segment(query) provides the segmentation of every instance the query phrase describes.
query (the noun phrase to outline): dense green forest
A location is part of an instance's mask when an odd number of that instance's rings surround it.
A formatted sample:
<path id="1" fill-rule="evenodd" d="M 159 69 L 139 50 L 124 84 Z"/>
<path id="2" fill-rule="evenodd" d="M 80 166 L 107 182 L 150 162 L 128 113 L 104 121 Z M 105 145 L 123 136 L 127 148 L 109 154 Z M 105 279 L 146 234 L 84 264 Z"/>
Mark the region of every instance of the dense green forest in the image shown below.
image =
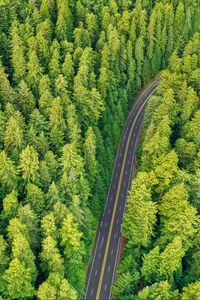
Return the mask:
<path id="1" fill-rule="evenodd" d="M 147 82 L 170 64 L 170 70 L 163 73 L 157 96 L 152 98 L 145 121 L 146 131 L 144 137 L 140 171 L 133 186 L 124 223 L 124 235 L 129 239 L 113 293 L 117 299 L 131 299 L 130 293 L 151 284 L 140 293 L 137 299 L 156 299 L 155 295 L 163 291 L 174 296 L 163 296 L 163 299 L 175 299 L 176 292 L 170 292 L 175 288 L 181 288 L 199 277 L 198 262 L 200 242 L 197 233 L 199 221 L 198 214 L 199 185 L 200 175 L 196 170 L 200 166 L 199 141 L 198 83 L 199 75 L 199 35 L 195 35 L 192 41 L 183 49 L 194 33 L 199 30 L 199 12 L 198 1 L 192 0 L 177 1 L 123 0 L 0 0 L 0 299 L 73 300 L 83 298 L 87 268 L 91 258 L 91 250 L 97 224 L 104 204 L 113 166 L 114 157 L 126 116 L 135 95 Z M 200 290 L 198 281 L 186 289 L 183 299 L 187 299 L 190 290 Z M 133 194 L 137 191 L 142 206 L 137 206 Z M 142 214 L 145 218 L 138 228 L 133 226 L 143 219 Z M 183 58 L 178 57 L 183 51 Z M 173 258 L 168 256 L 174 252 Z"/>
<path id="2" fill-rule="evenodd" d="M 200 299 L 200 196 L 200 36 L 197 32 L 185 48 L 181 57 L 177 55 L 176 50 L 171 56 L 168 69 L 162 72 L 160 82 L 155 96 L 152 96 L 147 110 L 144 126 L 143 138 L 139 153 L 140 158 L 138 174 L 133 181 L 128 200 L 127 211 L 124 220 L 123 228 L 124 236 L 128 238 L 124 255 L 121 264 L 118 269 L 118 277 L 113 290 L 116 299 L 134 299 L 138 300 L 151 299 L 169 299 L 196 300 Z M 132 296 L 139 291 L 137 296 Z"/>

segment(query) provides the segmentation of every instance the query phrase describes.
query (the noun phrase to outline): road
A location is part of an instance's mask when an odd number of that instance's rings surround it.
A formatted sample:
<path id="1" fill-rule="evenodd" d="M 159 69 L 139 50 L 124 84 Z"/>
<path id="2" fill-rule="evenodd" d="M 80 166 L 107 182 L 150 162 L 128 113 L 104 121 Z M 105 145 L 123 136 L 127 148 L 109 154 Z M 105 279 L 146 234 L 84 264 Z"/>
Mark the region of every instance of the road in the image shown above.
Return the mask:
<path id="1" fill-rule="evenodd" d="M 117 151 L 111 182 L 107 196 L 104 212 L 100 221 L 96 236 L 94 247 L 92 264 L 88 273 L 86 293 L 85 300 L 109 300 L 111 297 L 111 287 L 114 279 L 119 252 L 121 237 L 121 227 L 126 204 L 127 196 L 133 176 L 135 168 L 135 157 L 138 144 L 145 111 L 146 104 L 151 95 L 154 93 L 157 86 L 157 81 L 155 81 L 140 94 L 127 119 Z"/>

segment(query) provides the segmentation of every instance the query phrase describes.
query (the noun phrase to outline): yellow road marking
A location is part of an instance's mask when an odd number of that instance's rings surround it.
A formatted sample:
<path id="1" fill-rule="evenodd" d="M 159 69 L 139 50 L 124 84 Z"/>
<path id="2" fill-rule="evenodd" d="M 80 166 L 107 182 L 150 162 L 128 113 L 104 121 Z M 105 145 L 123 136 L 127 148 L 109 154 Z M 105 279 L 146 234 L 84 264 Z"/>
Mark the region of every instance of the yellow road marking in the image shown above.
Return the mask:
<path id="1" fill-rule="evenodd" d="M 119 194 L 121 186 L 122 178 L 124 171 L 125 164 L 128 150 L 129 145 L 132 134 L 133 129 L 139 115 L 141 111 L 145 105 L 148 100 L 152 95 L 155 91 L 154 89 L 152 93 L 151 93 L 143 104 L 138 112 L 132 125 L 131 128 L 128 138 L 127 145 L 126 143 L 125 153 L 122 165 L 119 182 L 117 192 L 116 198 L 115 202 L 112 216 L 111 221 L 111 225 L 110 225 L 108 237 L 106 245 L 105 253 L 102 265 L 99 282 L 96 296 L 96 300 L 99 300 L 100 298 L 100 294 L 102 285 L 103 277 L 105 270 L 106 261 L 107 259 L 110 242 L 112 230 L 113 228 L 114 219 L 116 214 L 116 210 L 119 198 Z"/>

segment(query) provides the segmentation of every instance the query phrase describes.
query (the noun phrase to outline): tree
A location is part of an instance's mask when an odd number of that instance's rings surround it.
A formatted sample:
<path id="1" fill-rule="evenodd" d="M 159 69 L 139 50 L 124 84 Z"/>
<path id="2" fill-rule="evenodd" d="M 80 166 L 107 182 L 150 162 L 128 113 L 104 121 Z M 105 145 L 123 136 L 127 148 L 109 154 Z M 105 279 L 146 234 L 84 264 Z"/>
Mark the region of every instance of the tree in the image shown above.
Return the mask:
<path id="1" fill-rule="evenodd" d="M 37 50 L 38 58 L 40 59 L 41 65 L 47 68 L 49 62 L 50 56 L 50 45 L 52 37 L 52 23 L 50 19 L 47 19 L 37 24 L 37 28 L 36 29 L 37 33 L 35 37 L 35 46 Z"/>
<path id="2" fill-rule="evenodd" d="M 11 30 L 11 38 L 12 58 L 12 66 L 14 70 L 14 74 L 13 76 L 15 81 L 18 82 L 22 79 L 24 79 L 26 71 L 26 64 L 25 60 L 24 51 L 22 44 L 22 41 L 19 32 L 18 28 L 18 24 L 17 22 L 13 22 Z"/>
<path id="3" fill-rule="evenodd" d="M 93 13 L 87 13 L 85 17 L 85 20 L 86 24 L 90 39 L 92 44 L 95 44 L 93 43 L 97 40 L 98 34 L 98 22 L 97 15 L 96 15 Z"/>
<path id="4" fill-rule="evenodd" d="M 172 241 L 172 242 L 168 244 L 164 250 L 160 254 L 160 250 L 159 246 L 157 246 L 152 250 L 148 253 L 144 255 L 142 268 L 141 271 L 143 276 L 147 282 L 151 282 L 155 279 L 153 278 L 163 279 L 167 279 L 172 280 L 173 278 L 174 273 L 180 269 L 182 265 L 181 266 L 182 258 L 183 258 L 185 254 L 185 250 L 184 250 L 181 238 L 177 235 Z"/>
<path id="5" fill-rule="evenodd" d="M 40 214 L 44 213 L 45 207 L 45 200 L 44 193 L 37 185 L 30 183 L 28 183 L 26 188 L 27 188 L 26 200 L 25 201 L 30 204 L 33 209 L 36 213 Z"/>
<path id="6" fill-rule="evenodd" d="M 187 201 L 189 196 L 187 191 L 183 184 L 179 184 L 172 187 L 163 197 L 162 203 L 159 206 L 159 211 L 161 216 L 162 230 L 163 237 L 161 237 L 161 241 L 168 241 L 172 240 L 176 236 L 180 236 L 182 239 L 186 248 L 191 244 L 190 239 L 195 235 L 196 231 L 196 227 L 198 218 L 196 209 L 190 205 Z"/>
<path id="7" fill-rule="evenodd" d="M 58 12 L 57 20 L 56 25 L 56 33 L 58 40 L 63 40 L 67 38 L 70 39 L 71 37 L 72 32 L 73 28 L 73 19 L 71 11 L 69 4 L 69 1 L 64 1 L 58 0 L 57 4 Z"/>
<path id="8" fill-rule="evenodd" d="M 23 264 L 18 258 L 15 258 L 10 262 L 9 267 L 5 272 L 3 276 L 4 281 L 5 280 L 6 284 L 6 288 L 4 293 L 5 297 L 12 299 L 21 298 L 26 299 L 30 298 L 34 296 L 34 288 L 32 284 L 31 273 L 30 275 L 30 270 L 29 268 L 25 268 Z"/>
<path id="9" fill-rule="evenodd" d="M 176 140 L 176 151 L 178 155 L 180 163 L 181 166 L 188 170 L 193 169 L 193 161 L 194 159 L 197 155 L 197 150 L 195 144 L 192 142 L 187 142 L 184 138 L 180 138 Z"/>
<path id="10" fill-rule="evenodd" d="M 20 222 L 24 225 L 25 225 L 27 238 L 29 241 L 31 248 L 34 251 L 40 248 L 40 240 L 41 239 L 40 234 L 37 233 L 40 231 L 38 216 L 32 209 L 30 204 L 25 204 L 27 205 L 21 206 L 19 208 L 17 214 L 19 221 Z"/>
<path id="11" fill-rule="evenodd" d="M 40 8 L 40 16 L 44 19 L 50 19 L 51 15 L 52 15 L 55 8 L 55 4 L 54 1 L 42 0 Z"/>
<path id="12" fill-rule="evenodd" d="M 49 171 L 50 175 L 52 179 L 52 180 L 56 182 L 60 173 L 59 168 L 57 167 L 59 167 L 58 163 L 57 158 L 53 152 L 51 151 L 47 151 L 47 152 L 44 157 L 45 161 Z"/>
<path id="13" fill-rule="evenodd" d="M 2 210 L 3 217 L 7 218 L 5 219 L 10 219 L 16 216 L 18 210 L 19 204 L 17 197 L 17 192 L 13 190 L 11 193 L 6 196 L 3 200 L 3 212 Z"/>
<path id="14" fill-rule="evenodd" d="M 33 88 L 34 92 L 38 92 L 38 88 L 39 82 L 42 76 L 42 67 L 41 67 L 38 59 L 37 54 L 35 50 L 30 50 L 29 55 L 29 60 L 27 66 L 28 72 L 27 77 L 27 81 L 30 87 Z"/>
<path id="15" fill-rule="evenodd" d="M 142 164 L 144 169 L 146 170 L 151 169 L 152 164 L 155 165 L 159 162 L 161 157 L 164 156 L 167 151 L 169 151 L 170 145 L 170 140 L 169 140 L 171 132 L 170 123 L 169 117 L 167 116 L 165 117 L 163 117 L 163 118 L 157 126 L 154 122 L 151 122 L 151 123 L 147 130 L 145 138 L 143 144 L 143 149 Z"/>
<path id="16" fill-rule="evenodd" d="M 63 259 L 60 254 L 55 240 L 50 236 L 48 236 L 43 240 L 42 245 L 42 251 L 40 255 L 42 263 L 41 265 L 43 270 L 47 275 L 51 273 L 51 272 L 56 274 L 56 273 L 63 277 L 64 275 L 64 263 Z"/>
<path id="17" fill-rule="evenodd" d="M 13 189 L 17 188 L 18 179 L 17 174 L 17 170 L 11 159 L 9 158 L 8 157 L 4 151 L 1 151 L 0 154 L 0 181 L 1 185 L 3 188 L 3 192 L 10 191 Z"/>
<path id="18" fill-rule="evenodd" d="M 166 281 L 162 281 L 158 283 L 154 283 L 153 285 L 145 287 L 142 291 L 139 292 L 137 297 L 135 298 L 138 300 L 149 300 L 160 299 L 158 298 L 165 300 L 163 299 L 173 300 L 178 299 L 178 291 L 172 291 L 171 288 L 170 284 Z"/>
<path id="19" fill-rule="evenodd" d="M 6 152 L 10 154 L 13 159 L 18 159 L 20 153 L 24 145 L 24 125 L 23 120 L 19 112 L 18 111 L 15 115 L 10 117 L 7 122 L 4 137 L 4 143 Z"/>
<path id="20" fill-rule="evenodd" d="M 75 106 L 73 104 L 69 104 L 67 107 L 67 120 L 68 136 L 70 143 L 76 144 L 77 146 L 77 148 L 79 148 L 81 143 L 81 130 L 80 125 L 77 114 Z"/>
<path id="21" fill-rule="evenodd" d="M 91 45 L 91 43 L 89 34 L 88 30 L 85 29 L 82 22 L 81 21 L 79 27 L 76 27 L 73 32 L 74 38 L 74 44 L 76 48 L 81 47 L 79 48 L 84 48 L 92 46 Z"/>
<path id="22" fill-rule="evenodd" d="M 198 130 L 200 123 L 200 110 L 198 110 L 195 114 L 191 121 L 187 122 L 183 128 L 183 137 L 186 137 L 187 140 L 194 142 L 194 144 L 198 147 L 200 147 L 200 135 Z"/>
<path id="23" fill-rule="evenodd" d="M 85 161 L 86 167 L 86 171 L 88 175 L 88 180 L 90 181 L 91 185 L 93 185 L 96 178 L 97 172 L 98 172 L 97 169 L 96 150 L 96 137 L 92 128 L 90 127 L 89 127 L 86 133 L 85 141 L 84 146 Z"/>
<path id="24" fill-rule="evenodd" d="M 66 256 L 71 255 L 72 255 L 75 250 L 75 252 L 78 251 L 80 248 L 80 239 L 82 235 L 82 234 L 78 229 L 78 224 L 74 222 L 72 213 L 69 212 L 63 221 L 63 223 L 61 229 L 60 228 L 61 243 L 64 248 L 64 252 Z"/>
<path id="25" fill-rule="evenodd" d="M 60 73 L 60 48 L 59 43 L 55 40 L 52 45 L 51 49 L 52 53 L 52 56 L 49 65 L 49 73 L 53 83 L 56 78 L 57 78 Z"/>
<path id="26" fill-rule="evenodd" d="M 178 165 L 177 167 L 178 159 L 177 155 L 174 150 L 173 150 L 166 154 L 167 155 L 164 154 L 157 158 L 155 163 L 156 165 L 155 170 L 154 170 L 156 178 L 159 180 L 159 184 L 156 190 L 157 192 L 161 192 L 167 189 L 170 183 L 171 183 L 178 171 Z"/>
<path id="27" fill-rule="evenodd" d="M 55 299 L 62 300 L 66 299 L 71 300 L 76 300 L 78 299 L 78 295 L 76 291 L 73 287 L 73 286 L 69 284 L 68 280 L 64 278 L 64 280 L 59 274 L 53 273 L 51 273 L 46 281 L 42 283 L 39 287 L 37 294 L 39 300 L 47 300 L 45 299 L 53 300 Z"/>
<path id="28" fill-rule="evenodd" d="M 174 272 L 181 268 L 182 266 L 181 261 L 182 263 L 182 258 L 183 258 L 185 254 L 185 250 L 184 250 L 182 241 L 180 237 L 178 236 L 173 239 L 173 240 L 165 249 L 160 255 L 160 261 L 159 274 L 161 277 L 162 278 L 168 278 L 170 279 L 172 275 L 173 277 Z"/>
<path id="29" fill-rule="evenodd" d="M 88 89 L 88 85 L 89 71 L 87 66 L 83 65 L 81 65 L 79 69 L 78 73 L 75 77 L 74 82 L 74 100 L 76 104 L 77 108 L 81 113 L 81 120 L 85 127 L 86 126 L 90 123 L 91 124 L 97 124 L 97 122 L 99 118 L 101 113 L 104 109 L 104 102 L 101 97 L 100 93 L 98 92 L 96 88 L 92 88 L 91 90 Z"/>
<path id="30" fill-rule="evenodd" d="M 159 274 L 160 253 L 160 251 L 159 246 L 156 246 L 154 249 L 150 250 L 150 252 L 146 254 L 144 254 L 142 267 L 141 270 L 142 276 L 144 277 L 145 281 L 149 282 L 153 281 L 154 278 L 158 278 Z"/>
<path id="31" fill-rule="evenodd" d="M 39 92 L 40 96 L 39 103 L 40 111 L 47 115 L 49 114 L 49 109 L 53 100 L 53 97 L 50 86 L 50 80 L 48 75 L 43 75 L 40 80 L 39 87 Z"/>
<path id="32" fill-rule="evenodd" d="M 35 281 L 37 276 L 37 272 L 35 262 L 35 257 L 30 247 L 28 240 L 21 234 L 18 234 L 14 236 L 12 243 L 12 254 L 13 258 L 17 258 L 23 265 L 27 270 L 31 276 L 33 284 Z"/>
<path id="33" fill-rule="evenodd" d="M 117 280 L 112 289 L 112 294 L 114 297 L 125 294 L 124 293 L 124 292 L 128 293 L 131 289 L 132 277 L 130 273 L 131 272 L 125 272 L 127 273 L 123 273 Z"/>
<path id="34" fill-rule="evenodd" d="M 5 72 L 4 68 L 0 65 L 0 96 L 3 102 L 4 103 L 13 102 L 15 95 L 13 90 L 8 79 L 8 75 Z"/>
<path id="35" fill-rule="evenodd" d="M 190 284 L 186 287 L 183 288 L 183 293 L 181 297 L 181 300 L 183 300 L 198 299 L 200 296 L 200 282 L 198 281 L 195 282 Z"/>
<path id="36" fill-rule="evenodd" d="M 190 88 L 187 89 L 186 98 L 184 100 L 182 109 L 181 118 L 184 123 L 189 121 L 194 112 L 197 110 L 198 104 L 198 98 L 197 94 L 194 89 L 190 87 Z"/>
<path id="37" fill-rule="evenodd" d="M 53 214 L 54 213 L 50 213 L 46 215 L 45 215 L 42 220 L 41 223 L 41 227 L 44 238 L 45 237 L 51 236 L 51 238 L 52 236 L 55 240 L 57 236 L 57 228 L 55 222 L 55 218 Z"/>
<path id="38" fill-rule="evenodd" d="M 23 80 L 19 82 L 17 90 L 17 104 L 20 110 L 25 118 L 28 119 L 29 116 L 34 109 L 36 104 L 35 101 L 35 99 L 32 93 L 27 84 L 24 80 Z"/>
<path id="39" fill-rule="evenodd" d="M 185 24 L 185 17 L 184 4 L 181 2 L 179 2 L 177 6 L 174 21 L 174 41 L 177 48 L 180 46 L 183 41 L 182 40 L 183 33 Z"/>
<path id="40" fill-rule="evenodd" d="M 48 207 L 50 209 L 55 205 L 53 204 L 59 203 L 61 199 L 60 194 L 58 190 L 58 188 L 54 181 L 53 181 L 49 187 L 48 191 L 46 195 L 47 208 Z"/>
<path id="41" fill-rule="evenodd" d="M 84 204 L 86 202 L 85 201 L 88 197 L 89 192 L 89 188 L 88 183 L 85 177 L 85 174 L 83 158 L 78 154 L 74 144 L 67 144 L 63 147 L 62 151 L 62 155 L 60 161 L 61 161 L 62 173 L 61 182 L 60 182 L 63 194 L 66 195 L 71 198 L 72 196 L 81 194 L 80 195 L 82 200 Z"/>
<path id="42" fill-rule="evenodd" d="M 38 154 L 35 149 L 31 146 L 28 145 L 21 153 L 20 156 L 20 162 L 19 169 L 22 173 L 22 178 L 27 182 L 37 182 L 39 177 L 39 172 L 38 174 L 39 168 L 39 163 Z"/>
<path id="43" fill-rule="evenodd" d="M 8 247 L 7 243 L 3 237 L 4 236 L 0 235 L 0 290 L 1 294 L 4 288 L 5 283 L 3 277 L 4 272 L 7 267 L 9 260 Z M 1 299 L 3 300 L 3 298 Z"/>
<path id="44" fill-rule="evenodd" d="M 62 73 L 65 77 L 67 81 L 68 85 L 68 89 L 71 90 L 72 90 L 73 86 L 74 72 L 74 65 L 72 57 L 73 56 L 69 53 L 67 53 L 65 57 L 64 63 L 62 65 Z"/>
<path id="45" fill-rule="evenodd" d="M 141 87 L 141 79 L 140 77 L 142 73 L 142 66 L 144 58 L 144 45 L 143 36 L 141 36 L 136 40 L 135 51 L 135 55 L 137 70 L 137 78 L 136 76 L 137 82 L 137 89 L 140 89 Z"/>
<path id="46" fill-rule="evenodd" d="M 50 109 L 49 124 L 51 129 L 50 134 L 50 138 L 51 142 L 57 151 L 64 145 L 64 139 L 66 126 L 65 121 L 63 115 L 63 108 L 61 104 L 61 99 L 58 97 L 52 101 L 52 104 Z"/>
<path id="47" fill-rule="evenodd" d="M 40 178 L 40 181 L 42 185 L 44 190 L 47 191 L 48 188 L 51 182 L 51 177 L 49 171 L 49 169 L 45 161 L 43 160 L 44 161 L 40 161 L 40 171 L 39 169 L 40 176 L 39 174 Z"/>
<path id="48" fill-rule="evenodd" d="M 15 238 L 17 236 L 23 236 L 26 240 L 30 242 L 30 238 L 28 230 L 25 224 L 22 223 L 19 219 L 20 218 L 12 218 L 9 222 L 9 224 L 7 228 L 8 236 L 9 243 L 10 242 L 12 242 Z"/>
<path id="49" fill-rule="evenodd" d="M 151 237 L 153 234 L 153 227 L 155 226 L 156 218 L 156 211 L 157 213 L 156 205 L 151 201 L 138 201 L 134 199 L 129 198 L 128 212 L 124 221 L 123 230 L 124 228 L 124 235 L 132 241 L 135 245 L 139 245 L 146 246 L 149 244 Z"/>

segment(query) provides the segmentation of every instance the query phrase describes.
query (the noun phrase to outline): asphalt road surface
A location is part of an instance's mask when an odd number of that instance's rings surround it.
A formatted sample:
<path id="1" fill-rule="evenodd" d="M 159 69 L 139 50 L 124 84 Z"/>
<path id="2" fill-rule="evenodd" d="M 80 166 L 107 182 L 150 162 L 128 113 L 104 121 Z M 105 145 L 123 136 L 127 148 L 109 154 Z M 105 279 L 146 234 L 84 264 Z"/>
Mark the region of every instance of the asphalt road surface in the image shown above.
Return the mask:
<path id="1" fill-rule="evenodd" d="M 119 248 L 121 239 L 121 226 L 126 204 L 126 199 L 135 168 L 135 157 L 138 144 L 145 111 L 146 104 L 151 95 L 154 93 L 157 86 L 157 81 L 154 82 L 144 90 L 138 98 L 127 119 L 122 135 L 116 156 L 111 182 L 106 201 L 104 212 L 100 221 L 94 246 L 93 259 L 88 273 L 86 294 L 85 297 L 86 300 L 109 300 L 111 297 L 111 287 L 114 279 L 119 252 Z"/>

